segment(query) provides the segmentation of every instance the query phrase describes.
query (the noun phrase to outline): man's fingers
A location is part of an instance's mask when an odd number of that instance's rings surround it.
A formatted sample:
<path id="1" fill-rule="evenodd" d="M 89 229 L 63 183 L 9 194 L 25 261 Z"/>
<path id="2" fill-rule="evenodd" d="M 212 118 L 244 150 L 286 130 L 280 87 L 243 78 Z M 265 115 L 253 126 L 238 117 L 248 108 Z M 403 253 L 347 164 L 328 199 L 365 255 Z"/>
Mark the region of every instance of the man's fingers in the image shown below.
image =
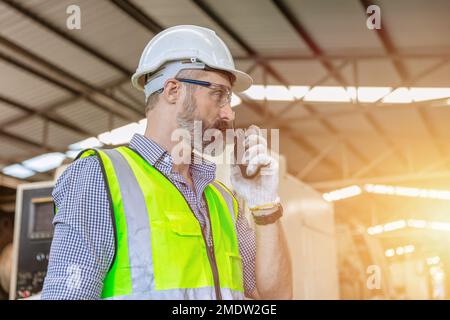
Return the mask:
<path id="1" fill-rule="evenodd" d="M 272 158 L 267 154 L 260 154 L 262 155 L 258 155 L 252 159 L 250 161 L 246 171 L 247 175 L 252 175 L 256 172 L 258 167 L 260 166 L 262 166 L 260 167 L 269 165 L 272 161 Z"/>
<path id="2" fill-rule="evenodd" d="M 258 155 L 260 155 L 267 154 L 268 152 L 266 145 L 260 144 L 259 145 L 255 145 L 249 148 L 244 154 L 243 158 L 243 162 L 245 163 L 249 162 Z"/>
<path id="3" fill-rule="evenodd" d="M 260 135 L 261 133 L 261 131 L 259 127 L 255 125 L 251 125 L 246 131 L 246 135 L 248 136 L 252 134 Z"/>
<path id="4" fill-rule="evenodd" d="M 245 139 L 244 144 L 246 148 L 251 147 L 255 145 L 262 144 L 266 146 L 267 146 L 267 141 L 262 135 L 256 134 L 250 134 L 252 135 L 248 135 Z"/>

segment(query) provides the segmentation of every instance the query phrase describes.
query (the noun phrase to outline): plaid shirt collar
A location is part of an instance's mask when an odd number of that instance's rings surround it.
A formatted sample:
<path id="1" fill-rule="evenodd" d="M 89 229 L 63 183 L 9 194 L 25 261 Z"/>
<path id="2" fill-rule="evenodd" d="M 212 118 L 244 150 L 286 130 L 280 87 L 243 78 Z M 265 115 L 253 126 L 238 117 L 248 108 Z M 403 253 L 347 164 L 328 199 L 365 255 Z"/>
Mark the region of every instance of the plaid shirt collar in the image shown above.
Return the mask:
<path id="1" fill-rule="evenodd" d="M 131 140 L 129 146 L 136 151 L 151 165 L 162 171 L 165 175 L 169 175 L 172 171 L 173 165 L 173 160 L 169 152 L 154 141 L 140 134 L 135 134 Z M 204 178 L 211 182 L 215 179 L 216 165 L 212 162 L 194 154 L 193 163 L 191 163 L 189 169 L 192 175 Z"/>

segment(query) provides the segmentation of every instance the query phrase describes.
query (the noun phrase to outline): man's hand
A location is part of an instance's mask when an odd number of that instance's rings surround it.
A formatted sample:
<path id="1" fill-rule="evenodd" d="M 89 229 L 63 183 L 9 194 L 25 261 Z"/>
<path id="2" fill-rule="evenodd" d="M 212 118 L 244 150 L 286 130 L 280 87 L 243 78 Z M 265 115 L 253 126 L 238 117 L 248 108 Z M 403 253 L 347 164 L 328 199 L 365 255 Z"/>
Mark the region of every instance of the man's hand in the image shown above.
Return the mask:
<path id="1" fill-rule="evenodd" d="M 259 166 L 264 166 L 256 177 L 249 179 L 244 178 L 241 173 L 240 169 L 238 165 L 233 165 L 231 169 L 231 182 L 237 194 L 245 200 L 250 208 L 279 202 L 278 191 L 278 185 L 279 181 L 278 172 L 278 161 L 269 154 L 266 139 L 260 135 L 259 128 L 255 126 L 251 126 L 244 142 L 247 150 L 244 154 L 243 161 L 248 164 L 246 174 L 250 175 L 254 174 Z"/>
<path id="2" fill-rule="evenodd" d="M 263 166 L 259 174 L 253 178 L 249 179 L 244 178 L 238 165 L 234 165 L 231 169 L 231 182 L 237 194 L 246 201 L 250 208 L 261 207 L 261 209 L 251 211 L 254 217 L 270 215 L 278 208 L 272 208 L 272 204 L 279 202 L 278 191 L 279 178 L 278 161 L 268 154 L 267 141 L 260 134 L 259 127 L 251 126 L 245 140 L 245 146 L 249 148 L 244 154 L 244 162 L 249 163 L 246 173 L 250 175 L 254 174 L 259 166 Z M 256 288 L 250 297 L 254 299 L 292 299 L 293 286 L 292 275 L 292 266 L 286 240 L 281 223 L 278 219 L 275 223 L 260 225 L 256 224 L 256 255 L 255 266 Z"/>

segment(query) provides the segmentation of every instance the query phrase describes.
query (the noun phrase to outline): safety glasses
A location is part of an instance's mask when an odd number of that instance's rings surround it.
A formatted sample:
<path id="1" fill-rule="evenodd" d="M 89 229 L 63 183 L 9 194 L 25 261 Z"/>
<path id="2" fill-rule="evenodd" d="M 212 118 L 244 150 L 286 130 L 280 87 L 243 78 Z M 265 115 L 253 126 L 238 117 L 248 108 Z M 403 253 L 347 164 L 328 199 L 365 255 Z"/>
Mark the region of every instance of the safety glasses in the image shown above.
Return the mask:
<path id="1" fill-rule="evenodd" d="M 197 85 L 208 88 L 208 89 L 212 90 L 211 95 L 212 93 L 212 96 L 216 101 L 219 107 L 221 108 L 231 103 L 232 92 L 227 86 L 219 84 L 209 82 L 205 81 L 191 79 L 179 78 L 174 78 L 177 80 L 181 82 L 186 83 Z"/>

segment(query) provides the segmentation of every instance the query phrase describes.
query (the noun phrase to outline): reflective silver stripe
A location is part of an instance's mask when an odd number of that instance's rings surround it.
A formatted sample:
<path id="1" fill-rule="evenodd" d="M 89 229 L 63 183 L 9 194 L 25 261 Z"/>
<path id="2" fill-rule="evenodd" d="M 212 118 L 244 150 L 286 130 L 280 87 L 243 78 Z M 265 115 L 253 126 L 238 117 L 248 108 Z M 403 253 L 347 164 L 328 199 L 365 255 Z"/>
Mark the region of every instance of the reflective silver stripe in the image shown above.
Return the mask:
<path id="1" fill-rule="evenodd" d="M 234 225 L 236 225 L 235 219 L 235 215 L 233 201 L 233 197 L 225 190 L 223 186 L 218 183 L 214 181 L 211 184 L 218 190 L 224 199 L 227 205 L 229 211 L 231 215 L 233 222 Z"/>
<path id="2" fill-rule="evenodd" d="M 113 165 L 119 184 L 123 205 L 127 228 L 127 240 L 132 287 L 133 294 L 149 292 L 151 291 L 153 276 L 153 270 L 150 226 L 145 198 L 132 170 L 125 158 L 117 150 L 103 150 L 109 157 Z"/>
<path id="3" fill-rule="evenodd" d="M 123 296 L 119 296 L 108 298 L 110 300 L 210 300 L 215 299 L 215 291 L 214 287 L 204 287 L 200 288 L 178 289 L 155 291 L 147 293 L 140 293 Z M 236 291 L 226 288 L 221 288 L 222 298 L 225 300 L 244 300 L 244 295 L 241 291 Z"/>

